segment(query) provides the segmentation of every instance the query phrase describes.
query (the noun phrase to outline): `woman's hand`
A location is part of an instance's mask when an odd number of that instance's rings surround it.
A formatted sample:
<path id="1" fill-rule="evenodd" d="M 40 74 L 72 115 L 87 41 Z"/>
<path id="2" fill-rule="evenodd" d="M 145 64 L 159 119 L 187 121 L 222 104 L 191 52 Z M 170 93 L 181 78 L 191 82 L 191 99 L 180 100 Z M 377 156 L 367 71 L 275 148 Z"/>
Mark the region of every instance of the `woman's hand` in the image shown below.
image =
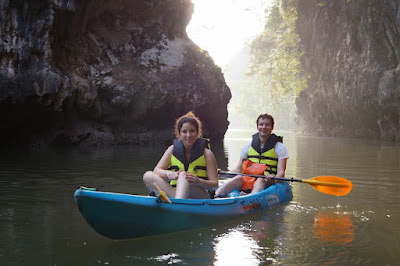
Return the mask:
<path id="1" fill-rule="evenodd" d="M 198 182 L 199 178 L 195 175 L 189 172 L 183 172 L 183 174 L 188 182 L 191 184 L 194 184 Z"/>
<path id="2" fill-rule="evenodd" d="M 181 171 L 175 172 L 171 171 L 167 171 L 166 177 L 170 180 L 176 180 L 178 177 Z"/>

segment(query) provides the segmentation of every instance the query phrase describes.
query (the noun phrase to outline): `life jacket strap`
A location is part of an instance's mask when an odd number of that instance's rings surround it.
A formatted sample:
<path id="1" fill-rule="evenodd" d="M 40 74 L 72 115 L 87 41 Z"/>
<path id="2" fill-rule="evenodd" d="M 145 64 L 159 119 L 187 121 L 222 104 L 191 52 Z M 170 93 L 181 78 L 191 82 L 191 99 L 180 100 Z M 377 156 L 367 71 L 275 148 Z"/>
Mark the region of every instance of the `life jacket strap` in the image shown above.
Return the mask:
<path id="1" fill-rule="evenodd" d="M 257 155 L 248 155 L 248 158 L 255 158 L 260 160 L 265 159 L 269 160 L 278 161 L 278 158 L 269 157 Z"/>
<path id="2" fill-rule="evenodd" d="M 193 168 L 194 172 L 197 172 L 198 170 L 202 170 L 206 171 L 208 169 L 204 166 L 196 166 Z"/>
<path id="3" fill-rule="evenodd" d="M 175 165 L 171 165 L 167 170 L 179 171 L 179 167 Z"/>

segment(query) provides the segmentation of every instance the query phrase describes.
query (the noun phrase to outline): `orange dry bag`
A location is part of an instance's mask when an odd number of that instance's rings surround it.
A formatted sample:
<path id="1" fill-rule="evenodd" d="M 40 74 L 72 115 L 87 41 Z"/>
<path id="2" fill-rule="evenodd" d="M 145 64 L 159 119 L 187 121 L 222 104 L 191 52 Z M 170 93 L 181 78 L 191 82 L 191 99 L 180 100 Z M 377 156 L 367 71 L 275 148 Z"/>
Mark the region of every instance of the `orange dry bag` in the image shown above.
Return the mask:
<path id="1" fill-rule="evenodd" d="M 242 173 L 247 174 L 260 175 L 264 175 L 264 173 L 268 168 L 268 166 L 264 164 L 260 163 L 255 163 L 249 160 L 247 160 L 243 162 L 242 167 Z M 253 188 L 256 178 L 247 176 L 242 176 L 243 180 L 242 189 L 244 191 L 250 190 Z"/>

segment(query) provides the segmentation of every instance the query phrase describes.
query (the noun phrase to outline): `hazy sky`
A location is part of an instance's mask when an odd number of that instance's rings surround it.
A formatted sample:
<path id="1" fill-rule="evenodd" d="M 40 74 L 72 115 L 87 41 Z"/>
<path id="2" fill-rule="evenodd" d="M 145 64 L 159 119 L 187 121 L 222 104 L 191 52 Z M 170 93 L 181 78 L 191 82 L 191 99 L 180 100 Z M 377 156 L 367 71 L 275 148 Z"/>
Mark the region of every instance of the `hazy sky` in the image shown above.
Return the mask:
<path id="1" fill-rule="evenodd" d="M 231 58 L 248 42 L 262 31 L 264 27 L 265 17 L 264 11 L 270 0 L 192 0 L 195 6 L 195 10 L 190 23 L 187 28 L 187 32 L 190 38 L 202 49 L 207 50 L 217 65 L 224 69 Z"/>

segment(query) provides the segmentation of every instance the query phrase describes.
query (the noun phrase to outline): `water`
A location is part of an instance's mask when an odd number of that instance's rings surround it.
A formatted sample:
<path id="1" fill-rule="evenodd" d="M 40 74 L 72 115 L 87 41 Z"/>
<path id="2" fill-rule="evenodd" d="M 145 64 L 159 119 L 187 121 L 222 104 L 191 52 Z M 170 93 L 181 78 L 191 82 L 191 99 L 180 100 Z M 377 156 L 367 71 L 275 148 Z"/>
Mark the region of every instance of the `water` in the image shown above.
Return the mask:
<path id="1" fill-rule="evenodd" d="M 0 265 L 163 265 L 167 264 L 190 265 L 260 265 L 273 264 L 296 265 L 336 264 L 397 265 L 400 247 L 400 147 L 394 144 L 368 140 L 319 138 L 285 133 L 284 143 L 290 152 L 286 176 L 306 179 L 321 175 L 333 175 L 348 178 L 353 184 L 353 191 L 345 197 L 336 197 L 320 193 L 307 184 L 292 183 L 294 198 L 290 203 L 272 210 L 203 229 L 123 241 L 113 241 L 103 237 L 92 230 L 82 218 L 74 203 L 73 194 L 78 185 L 94 186 L 102 190 L 138 194 L 148 193 L 141 180 L 142 173 L 154 167 L 166 147 L 118 147 L 88 150 L 65 149 L 42 152 L 38 151 L 17 151 L 3 150 L 0 159 Z M 241 147 L 250 139 L 251 131 L 231 130 L 227 133 L 224 143 L 211 143 L 218 161 L 218 167 L 225 170 L 236 166 Z"/>

